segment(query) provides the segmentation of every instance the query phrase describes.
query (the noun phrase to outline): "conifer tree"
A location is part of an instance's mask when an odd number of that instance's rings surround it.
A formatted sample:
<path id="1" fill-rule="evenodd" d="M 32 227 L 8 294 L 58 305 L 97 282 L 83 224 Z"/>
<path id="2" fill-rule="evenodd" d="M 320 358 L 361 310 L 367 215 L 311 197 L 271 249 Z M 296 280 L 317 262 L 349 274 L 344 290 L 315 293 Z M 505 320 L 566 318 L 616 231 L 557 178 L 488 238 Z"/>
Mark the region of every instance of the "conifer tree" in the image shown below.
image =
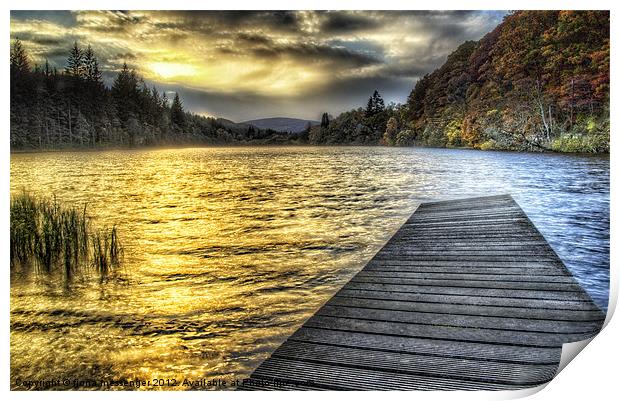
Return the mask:
<path id="1" fill-rule="evenodd" d="M 65 70 L 67 74 L 73 77 L 78 78 L 83 78 L 85 74 L 84 62 L 84 55 L 82 51 L 79 47 L 77 41 L 76 41 L 70 51 L 70 54 L 67 60 L 67 66 Z"/>
<path id="2" fill-rule="evenodd" d="M 29 58 L 23 46 L 21 41 L 17 38 L 15 40 L 11 49 L 10 58 L 10 69 L 12 74 L 22 74 L 30 71 L 30 67 Z"/>
<path id="3" fill-rule="evenodd" d="M 185 114 L 178 93 L 176 93 L 172 103 L 170 111 L 171 115 L 171 121 L 175 124 L 180 127 L 184 127 L 185 123 Z"/>
<path id="4" fill-rule="evenodd" d="M 323 113 L 321 121 L 321 128 L 328 128 L 329 126 L 330 121 L 329 120 L 329 116 L 327 112 Z"/>
<path id="5" fill-rule="evenodd" d="M 365 114 L 368 117 L 374 115 L 374 103 L 372 95 L 368 100 L 366 109 Z"/>
<path id="6" fill-rule="evenodd" d="M 128 65 L 124 63 L 122 68 L 113 83 L 111 91 L 112 96 L 116 104 L 117 113 L 119 118 L 123 123 L 127 122 L 132 115 L 137 111 L 135 101 L 137 90 L 137 79 L 134 71 L 129 69 Z"/>
<path id="7" fill-rule="evenodd" d="M 385 104 L 383 99 L 377 90 L 375 90 L 373 94 L 374 110 L 375 114 L 383 112 L 385 109 Z"/>
<path id="8" fill-rule="evenodd" d="M 377 90 L 375 90 L 372 96 L 368 99 L 366 111 L 365 113 L 367 117 L 371 117 L 384 111 L 385 107 L 384 101 L 381 96 Z"/>
<path id="9" fill-rule="evenodd" d="M 15 38 L 10 55 L 10 84 L 11 100 L 14 100 L 13 97 L 17 97 L 28 96 L 32 91 L 32 81 L 30 71 L 30 64 L 28 55 L 20 40 Z"/>
<path id="10" fill-rule="evenodd" d="M 100 70 L 98 61 L 94 53 L 90 44 L 89 44 L 86 50 L 83 55 L 83 65 L 85 74 L 85 78 L 91 83 L 96 84 L 102 84 L 102 75 Z"/>

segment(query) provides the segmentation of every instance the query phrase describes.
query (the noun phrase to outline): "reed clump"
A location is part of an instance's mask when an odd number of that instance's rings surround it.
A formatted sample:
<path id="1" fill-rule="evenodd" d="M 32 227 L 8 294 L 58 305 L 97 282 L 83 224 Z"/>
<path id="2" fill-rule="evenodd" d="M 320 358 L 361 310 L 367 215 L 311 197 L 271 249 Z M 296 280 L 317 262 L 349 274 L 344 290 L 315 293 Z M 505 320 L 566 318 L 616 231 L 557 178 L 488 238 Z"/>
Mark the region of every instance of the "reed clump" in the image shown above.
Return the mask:
<path id="1" fill-rule="evenodd" d="M 40 198 L 24 191 L 11 198 L 10 211 L 10 260 L 11 268 L 34 269 L 36 273 L 53 274 L 61 274 L 68 282 L 78 273 L 82 273 L 88 270 L 94 270 L 102 281 L 122 265 L 123 247 L 119 239 L 117 227 L 102 229 L 93 229 L 89 218 L 86 213 L 86 206 L 79 208 L 63 205 L 55 198 Z"/>

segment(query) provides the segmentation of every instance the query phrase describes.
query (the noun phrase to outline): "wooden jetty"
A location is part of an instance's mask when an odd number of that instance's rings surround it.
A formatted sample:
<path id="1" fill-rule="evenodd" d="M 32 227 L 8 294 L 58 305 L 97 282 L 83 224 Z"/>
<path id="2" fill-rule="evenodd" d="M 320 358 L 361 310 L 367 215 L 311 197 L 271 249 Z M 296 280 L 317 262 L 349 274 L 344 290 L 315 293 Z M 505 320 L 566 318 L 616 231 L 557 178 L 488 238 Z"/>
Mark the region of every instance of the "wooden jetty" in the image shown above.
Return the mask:
<path id="1" fill-rule="evenodd" d="M 558 257 L 511 196 L 503 195 L 422 204 L 367 265 L 341 289 L 255 370 L 241 389 L 251 390 L 510 390 L 536 386 L 551 381 L 558 367 L 563 343 L 583 340 L 594 335 L 601 329 L 605 316 L 575 280 Z"/>

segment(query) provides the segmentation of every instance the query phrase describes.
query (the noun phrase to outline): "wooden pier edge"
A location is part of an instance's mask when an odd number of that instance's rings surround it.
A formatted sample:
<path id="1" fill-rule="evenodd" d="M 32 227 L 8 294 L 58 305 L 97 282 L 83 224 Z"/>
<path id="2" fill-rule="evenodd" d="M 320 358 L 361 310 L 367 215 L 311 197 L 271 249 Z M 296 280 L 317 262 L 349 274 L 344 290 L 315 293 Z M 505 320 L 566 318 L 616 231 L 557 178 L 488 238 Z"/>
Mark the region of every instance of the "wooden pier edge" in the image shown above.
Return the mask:
<path id="1" fill-rule="evenodd" d="M 239 390 L 513 390 L 543 385 L 553 378 L 559 365 L 562 344 L 581 340 L 597 335 L 606 316 L 580 286 L 510 194 L 475 198 L 423 203 L 365 266 L 259 366 Z"/>

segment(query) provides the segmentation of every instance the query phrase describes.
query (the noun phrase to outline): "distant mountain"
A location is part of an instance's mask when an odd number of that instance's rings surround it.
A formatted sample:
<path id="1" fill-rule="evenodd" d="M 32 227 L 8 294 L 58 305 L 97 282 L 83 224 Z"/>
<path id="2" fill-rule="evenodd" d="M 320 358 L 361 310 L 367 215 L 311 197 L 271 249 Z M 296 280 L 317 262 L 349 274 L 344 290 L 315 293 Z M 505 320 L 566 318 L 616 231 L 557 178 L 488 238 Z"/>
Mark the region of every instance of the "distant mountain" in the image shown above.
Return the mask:
<path id="1" fill-rule="evenodd" d="M 236 130 L 245 132 L 249 129 L 249 124 L 245 123 L 236 123 L 230 120 L 223 118 L 215 118 L 216 123 L 220 125 L 222 127 L 228 130 Z"/>
<path id="2" fill-rule="evenodd" d="M 320 125 L 319 121 L 308 120 L 292 118 L 278 117 L 267 118 L 251 120 L 242 122 L 241 124 L 248 124 L 260 129 L 271 129 L 280 132 L 287 132 L 298 133 L 303 131 L 309 123 L 313 126 Z"/>

